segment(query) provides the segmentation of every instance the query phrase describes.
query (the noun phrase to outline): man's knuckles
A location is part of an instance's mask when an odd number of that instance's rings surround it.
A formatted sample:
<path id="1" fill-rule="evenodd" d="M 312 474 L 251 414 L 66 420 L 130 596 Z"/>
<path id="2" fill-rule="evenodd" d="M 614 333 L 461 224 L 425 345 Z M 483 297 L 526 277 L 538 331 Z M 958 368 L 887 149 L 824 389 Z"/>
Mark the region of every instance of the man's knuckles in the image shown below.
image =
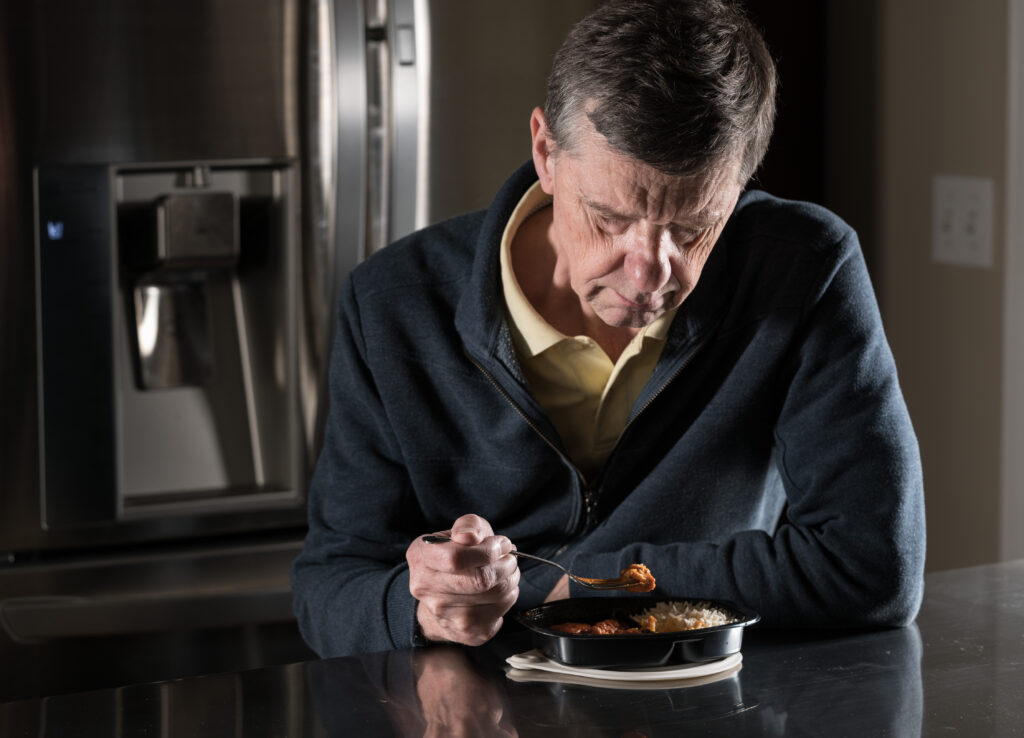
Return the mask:
<path id="1" fill-rule="evenodd" d="M 475 568 L 469 572 L 468 581 L 473 592 L 481 594 L 488 592 L 501 584 L 498 571 L 492 566 L 484 566 Z"/>

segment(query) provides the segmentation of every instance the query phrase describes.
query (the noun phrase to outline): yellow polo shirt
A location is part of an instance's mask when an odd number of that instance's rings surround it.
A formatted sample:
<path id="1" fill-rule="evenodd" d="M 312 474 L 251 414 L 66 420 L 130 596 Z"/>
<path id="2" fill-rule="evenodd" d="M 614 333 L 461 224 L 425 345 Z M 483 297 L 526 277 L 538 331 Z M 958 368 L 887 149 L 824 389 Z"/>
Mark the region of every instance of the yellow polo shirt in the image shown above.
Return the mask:
<path id="1" fill-rule="evenodd" d="M 512 269 L 510 253 L 513 240 L 520 225 L 541 208 L 550 206 L 551 199 L 537 182 L 520 200 L 503 233 L 500 256 L 502 281 L 506 310 L 517 355 L 533 394 L 558 431 L 571 459 L 589 481 L 595 481 L 625 427 L 630 412 L 640 392 L 649 379 L 661 353 L 675 310 L 669 312 L 637 333 L 614 364 L 600 346 L 587 336 L 567 336 L 546 322 L 525 297 Z"/>

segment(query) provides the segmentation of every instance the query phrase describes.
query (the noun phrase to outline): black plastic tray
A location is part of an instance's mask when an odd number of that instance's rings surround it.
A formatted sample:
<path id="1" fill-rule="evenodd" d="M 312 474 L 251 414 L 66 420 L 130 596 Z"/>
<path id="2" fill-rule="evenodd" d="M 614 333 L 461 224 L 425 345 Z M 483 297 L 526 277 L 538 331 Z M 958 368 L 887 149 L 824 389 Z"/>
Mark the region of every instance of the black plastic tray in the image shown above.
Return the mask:
<path id="1" fill-rule="evenodd" d="M 682 597 L 623 596 L 619 597 L 586 597 L 557 600 L 517 614 L 514 618 L 531 631 L 534 646 L 549 658 L 567 665 L 603 668 L 650 668 L 667 665 L 716 660 L 740 651 L 744 628 L 761 620 L 758 614 L 725 601 Z M 566 622 L 594 623 L 609 618 L 616 618 L 628 621 L 630 615 L 636 614 L 661 602 L 678 602 L 682 601 L 700 602 L 729 611 L 738 618 L 737 622 L 708 628 L 668 633 L 647 633 L 612 635 L 569 634 L 552 630 L 546 626 Z"/>

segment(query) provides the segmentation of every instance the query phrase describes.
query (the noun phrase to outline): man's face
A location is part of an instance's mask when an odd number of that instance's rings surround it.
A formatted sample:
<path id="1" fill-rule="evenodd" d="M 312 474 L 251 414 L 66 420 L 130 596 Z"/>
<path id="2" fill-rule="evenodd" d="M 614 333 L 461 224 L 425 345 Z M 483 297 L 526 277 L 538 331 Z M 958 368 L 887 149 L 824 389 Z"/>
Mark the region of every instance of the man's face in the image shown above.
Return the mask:
<path id="1" fill-rule="evenodd" d="M 534 111 L 534 157 L 543 190 L 553 196 L 553 221 L 549 235 L 557 253 L 555 285 L 567 282 L 579 299 L 584 313 L 591 312 L 610 327 L 641 328 L 682 303 L 695 287 L 709 255 L 737 201 L 741 187 L 737 181 L 738 161 L 700 178 L 672 177 L 610 148 L 585 117 L 581 117 L 572 151 L 554 151 L 540 109 Z"/>

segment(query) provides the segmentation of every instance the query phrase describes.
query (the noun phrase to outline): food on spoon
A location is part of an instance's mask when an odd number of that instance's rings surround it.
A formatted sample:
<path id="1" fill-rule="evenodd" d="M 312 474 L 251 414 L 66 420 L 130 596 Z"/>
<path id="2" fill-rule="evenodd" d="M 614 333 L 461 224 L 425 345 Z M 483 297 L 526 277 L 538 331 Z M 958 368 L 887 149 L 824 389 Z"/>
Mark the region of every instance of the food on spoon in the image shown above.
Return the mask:
<path id="1" fill-rule="evenodd" d="M 707 628 L 737 622 L 740 618 L 726 610 L 711 605 L 705 602 L 672 601 L 658 603 L 652 607 L 629 617 L 636 624 L 631 624 L 619 619 L 608 619 L 592 624 L 580 622 L 567 622 L 546 626 L 551 630 L 574 635 L 612 635 L 654 633 L 666 633 Z"/>
<path id="2" fill-rule="evenodd" d="M 617 579 L 581 578 L 586 582 L 603 585 L 611 584 L 616 586 L 613 588 L 634 592 L 649 592 L 655 588 L 655 580 L 653 575 L 645 565 L 640 563 L 634 563 L 623 569 Z"/>
<path id="3" fill-rule="evenodd" d="M 655 578 L 649 569 L 643 563 L 635 563 L 630 565 L 620 573 L 620 578 L 624 581 L 636 582 L 626 587 L 626 591 L 637 592 L 649 592 L 655 589 Z"/>

